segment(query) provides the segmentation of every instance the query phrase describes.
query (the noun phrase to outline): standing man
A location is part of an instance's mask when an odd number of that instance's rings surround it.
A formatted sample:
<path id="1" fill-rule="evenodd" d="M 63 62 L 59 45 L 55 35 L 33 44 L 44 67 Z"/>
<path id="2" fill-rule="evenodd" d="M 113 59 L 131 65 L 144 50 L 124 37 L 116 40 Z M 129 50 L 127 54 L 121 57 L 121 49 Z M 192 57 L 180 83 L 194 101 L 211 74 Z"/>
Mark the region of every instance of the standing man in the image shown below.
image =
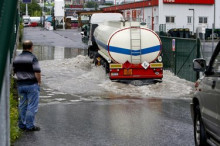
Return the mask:
<path id="1" fill-rule="evenodd" d="M 13 63 L 14 71 L 17 77 L 18 93 L 20 99 L 19 106 L 19 121 L 18 125 L 20 129 L 28 131 L 40 131 L 40 128 L 34 125 L 35 117 L 36 112 L 37 114 L 38 108 L 39 98 L 41 79 L 41 71 L 38 60 L 35 55 L 32 54 L 33 50 L 33 43 L 29 40 L 27 40 L 23 42 L 23 51 L 20 55 L 16 57 Z"/>

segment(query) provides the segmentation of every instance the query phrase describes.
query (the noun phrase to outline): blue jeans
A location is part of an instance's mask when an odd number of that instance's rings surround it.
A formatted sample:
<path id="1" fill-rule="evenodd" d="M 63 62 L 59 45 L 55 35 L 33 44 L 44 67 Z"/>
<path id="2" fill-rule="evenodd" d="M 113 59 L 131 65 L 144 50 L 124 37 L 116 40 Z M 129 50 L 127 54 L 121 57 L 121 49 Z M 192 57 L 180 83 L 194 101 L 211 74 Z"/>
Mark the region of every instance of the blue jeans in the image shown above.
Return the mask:
<path id="1" fill-rule="evenodd" d="M 39 97 L 40 89 L 39 85 L 38 84 L 35 84 L 31 85 L 26 85 L 18 86 L 18 94 L 20 99 L 19 106 L 19 121 L 18 126 L 23 129 L 25 128 L 30 129 L 34 127 L 35 116 L 38 110 Z"/>

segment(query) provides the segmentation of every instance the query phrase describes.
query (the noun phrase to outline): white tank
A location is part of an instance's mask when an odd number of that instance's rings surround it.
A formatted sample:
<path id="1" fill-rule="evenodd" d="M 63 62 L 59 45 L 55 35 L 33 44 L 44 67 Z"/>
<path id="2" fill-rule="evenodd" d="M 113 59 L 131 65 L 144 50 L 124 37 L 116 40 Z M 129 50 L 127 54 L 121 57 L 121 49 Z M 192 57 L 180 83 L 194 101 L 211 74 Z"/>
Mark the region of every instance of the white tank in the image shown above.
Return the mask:
<path id="1" fill-rule="evenodd" d="M 95 40 L 100 50 L 99 49 L 99 54 L 105 58 L 107 58 L 109 62 L 112 61 L 116 63 L 120 63 L 122 64 L 129 60 L 130 63 L 137 64 L 142 63 L 145 61 L 149 63 L 153 62 L 157 59 L 161 52 L 162 44 L 161 46 L 161 41 L 159 37 L 154 31 L 147 28 L 145 24 L 141 25 L 140 22 L 116 22 L 110 21 L 112 22 L 106 22 L 102 24 L 101 24 L 95 29 L 94 34 Z"/>

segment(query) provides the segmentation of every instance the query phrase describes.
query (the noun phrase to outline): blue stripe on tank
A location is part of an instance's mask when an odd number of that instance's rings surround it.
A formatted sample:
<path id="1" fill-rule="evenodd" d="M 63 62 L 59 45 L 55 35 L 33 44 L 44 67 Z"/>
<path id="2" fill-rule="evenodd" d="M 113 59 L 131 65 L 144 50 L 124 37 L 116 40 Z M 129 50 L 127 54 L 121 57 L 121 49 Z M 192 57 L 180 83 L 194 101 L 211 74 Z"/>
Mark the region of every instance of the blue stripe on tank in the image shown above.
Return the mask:
<path id="1" fill-rule="evenodd" d="M 109 46 L 109 51 L 111 52 L 123 54 L 128 55 L 138 56 L 139 55 L 143 55 L 155 52 L 160 51 L 160 47 L 162 46 L 158 45 L 157 46 L 153 46 L 153 47 L 146 48 L 139 50 L 133 50 L 117 47 L 113 46 Z M 105 44 L 98 40 L 96 40 L 96 43 L 108 51 L 108 45 L 105 45 Z"/>

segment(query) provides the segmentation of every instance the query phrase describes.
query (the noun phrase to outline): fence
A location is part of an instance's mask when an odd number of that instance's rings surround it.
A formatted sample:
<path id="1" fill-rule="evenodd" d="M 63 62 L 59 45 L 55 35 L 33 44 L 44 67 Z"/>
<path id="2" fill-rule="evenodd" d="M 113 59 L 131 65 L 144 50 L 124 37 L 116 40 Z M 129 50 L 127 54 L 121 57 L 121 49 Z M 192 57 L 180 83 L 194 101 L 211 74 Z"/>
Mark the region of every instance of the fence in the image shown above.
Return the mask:
<path id="1" fill-rule="evenodd" d="M 9 105 L 10 75 L 10 67 L 12 55 L 13 53 L 16 40 L 18 24 L 19 24 L 18 10 L 17 6 L 18 2 L 17 0 L 0 0 L 0 145 L 3 146 L 9 146 L 10 144 L 9 138 L 10 136 L 10 132 L 9 111 Z"/>
<path id="2" fill-rule="evenodd" d="M 195 81 L 199 78 L 198 77 L 197 73 L 193 71 L 193 69 L 192 65 L 193 59 L 201 57 L 200 56 L 200 40 L 198 39 L 186 39 L 180 38 L 164 37 L 160 37 L 162 42 L 163 48 L 162 53 L 163 57 L 164 69 L 167 69 L 172 71 L 173 73 L 181 78 L 183 78 L 190 81 Z"/>

